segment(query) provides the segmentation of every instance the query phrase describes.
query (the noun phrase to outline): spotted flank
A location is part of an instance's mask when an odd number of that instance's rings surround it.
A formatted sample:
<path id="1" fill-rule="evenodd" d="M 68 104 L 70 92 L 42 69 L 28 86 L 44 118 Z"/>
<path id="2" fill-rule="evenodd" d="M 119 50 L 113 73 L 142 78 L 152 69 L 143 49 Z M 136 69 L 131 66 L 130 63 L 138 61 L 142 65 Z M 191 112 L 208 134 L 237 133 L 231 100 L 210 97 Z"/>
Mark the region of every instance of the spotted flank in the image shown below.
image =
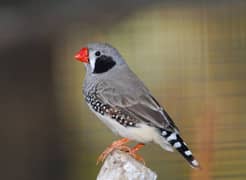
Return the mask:
<path id="1" fill-rule="evenodd" d="M 188 162 L 193 168 L 198 168 L 200 167 L 198 162 L 194 157 L 184 141 L 183 140 L 176 132 L 167 131 L 165 130 L 161 130 L 161 135 L 177 150 Z"/>
<path id="2" fill-rule="evenodd" d="M 93 93 L 94 94 L 89 94 L 86 96 L 86 100 L 89 105 L 90 106 L 91 106 L 93 110 L 99 113 L 104 116 L 110 116 L 112 120 L 116 121 L 120 124 L 126 127 L 135 127 L 136 125 L 131 117 L 125 113 L 124 113 L 118 109 L 114 108 L 113 108 L 107 104 L 105 104 Z"/>

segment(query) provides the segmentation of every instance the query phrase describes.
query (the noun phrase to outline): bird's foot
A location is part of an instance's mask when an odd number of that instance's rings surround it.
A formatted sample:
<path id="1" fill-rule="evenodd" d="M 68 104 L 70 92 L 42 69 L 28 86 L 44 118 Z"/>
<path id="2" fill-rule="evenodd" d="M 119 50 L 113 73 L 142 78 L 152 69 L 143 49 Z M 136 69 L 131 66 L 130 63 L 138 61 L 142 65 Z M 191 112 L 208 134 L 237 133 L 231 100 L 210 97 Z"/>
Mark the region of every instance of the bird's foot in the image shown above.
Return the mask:
<path id="1" fill-rule="evenodd" d="M 132 148 L 129 147 L 124 145 L 125 143 L 129 142 L 129 139 L 125 138 L 115 141 L 101 153 L 97 160 L 97 166 L 101 161 L 102 163 L 113 150 L 117 149 L 121 151 L 123 151 L 127 153 L 135 159 L 140 162 L 144 164 L 145 164 L 145 162 L 143 158 L 140 155 L 136 154 L 137 151 L 141 149 L 144 145 L 145 144 L 140 143 L 135 146 Z"/>
<path id="2" fill-rule="evenodd" d="M 115 141 L 101 153 L 97 160 L 97 164 L 96 162 L 97 166 L 100 162 L 103 162 L 106 158 L 112 151 L 116 149 L 127 152 L 131 152 L 131 148 L 128 148 L 130 147 L 123 145 L 128 142 L 129 142 L 129 139 L 125 138 L 121 139 L 117 141 Z"/>
<path id="3" fill-rule="evenodd" d="M 145 161 L 144 160 L 140 155 L 136 154 L 137 151 L 141 149 L 144 145 L 145 144 L 140 143 L 138 144 L 132 148 L 131 147 L 130 151 L 128 151 L 129 156 L 130 155 L 135 159 L 145 165 Z"/>
<path id="4" fill-rule="evenodd" d="M 143 159 L 144 158 L 139 155 L 135 153 L 129 153 L 132 157 L 141 163 L 145 165 L 145 160 Z"/>

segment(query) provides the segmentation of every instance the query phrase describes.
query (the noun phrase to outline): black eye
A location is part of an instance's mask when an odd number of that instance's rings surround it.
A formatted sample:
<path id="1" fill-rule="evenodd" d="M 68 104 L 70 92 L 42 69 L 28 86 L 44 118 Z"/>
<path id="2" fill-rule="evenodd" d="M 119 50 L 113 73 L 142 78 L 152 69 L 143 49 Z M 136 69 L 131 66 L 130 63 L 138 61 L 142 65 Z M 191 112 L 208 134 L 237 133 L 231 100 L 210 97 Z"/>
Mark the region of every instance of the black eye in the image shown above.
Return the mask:
<path id="1" fill-rule="evenodd" d="M 96 51 L 95 54 L 96 56 L 100 56 L 101 55 L 100 51 Z"/>

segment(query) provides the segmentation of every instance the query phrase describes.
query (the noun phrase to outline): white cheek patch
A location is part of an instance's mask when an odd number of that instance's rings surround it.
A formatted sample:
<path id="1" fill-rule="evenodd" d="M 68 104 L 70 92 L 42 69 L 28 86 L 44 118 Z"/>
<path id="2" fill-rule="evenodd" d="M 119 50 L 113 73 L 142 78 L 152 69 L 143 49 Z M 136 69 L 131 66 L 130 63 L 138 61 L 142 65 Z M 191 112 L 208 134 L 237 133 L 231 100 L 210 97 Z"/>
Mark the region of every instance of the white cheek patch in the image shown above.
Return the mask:
<path id="1" fill-rule="evenodd" d="M 95 57 L 91 57 L 90 60 L 89 65 L 90 63 L 91 71 L 94 72 L 96 59 Z"/>

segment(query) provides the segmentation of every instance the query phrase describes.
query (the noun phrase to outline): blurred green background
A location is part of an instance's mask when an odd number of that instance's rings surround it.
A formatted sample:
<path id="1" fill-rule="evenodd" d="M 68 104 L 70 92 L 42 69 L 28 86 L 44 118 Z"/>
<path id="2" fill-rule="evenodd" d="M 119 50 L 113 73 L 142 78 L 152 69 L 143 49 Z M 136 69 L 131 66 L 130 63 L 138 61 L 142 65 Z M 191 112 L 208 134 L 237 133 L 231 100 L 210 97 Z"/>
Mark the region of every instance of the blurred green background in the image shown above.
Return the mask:
<path id="1" fill-rule="evenodd" d="M 192 170 L 178 153 L 170 153 L 153 144 L 148 145 L 139 152 L 145 159 L 148 167 L 157 172 L 159 179 L 191 180 L 229 179 L 233 180 L 246 179 L 246 139 L 245 135 L 246 117 L 246 2 L 237 0 L 201 1 L 149 1 L 145 0 L 121 1 L 90 1 L 76 0 L 66 1 L 44 0 L 40 2 L 32 0 L 13 0 L 0 2 L 0 45 L 1 113 L 0 179 L 6 180 L 11 179 L 25 180 L 62 179 L 76 180 L 81 179 L 95 179 L 100 167 L 95 165 L 97 156 L 114 140 L 119 138 L 112 134 L 88 109 L 82 97 L 82 81 L 85 74 L 85 70 L 82 64 L 74 60 L 73 55 L 88 42 L 108 42 L 118 49 L 134 72 L 141 78 L 161 104 L 165 107 L 180 129 L 181 133 L 201 164 L 202 170 L 198 171 Z"/>

